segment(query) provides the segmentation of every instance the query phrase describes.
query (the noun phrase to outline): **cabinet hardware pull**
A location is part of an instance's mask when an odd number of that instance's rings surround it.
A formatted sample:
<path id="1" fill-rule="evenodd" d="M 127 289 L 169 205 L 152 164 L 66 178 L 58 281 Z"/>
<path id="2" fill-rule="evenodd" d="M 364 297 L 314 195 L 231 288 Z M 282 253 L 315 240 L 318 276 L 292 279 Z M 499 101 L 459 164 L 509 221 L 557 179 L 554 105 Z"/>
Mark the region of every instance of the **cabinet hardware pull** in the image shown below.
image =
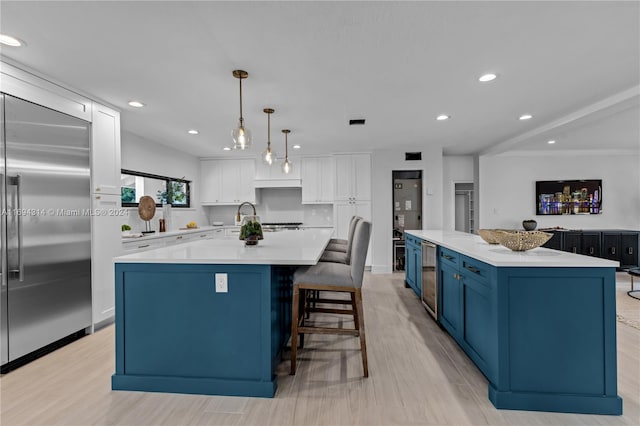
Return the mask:
<path id="1" fill-rule="evenodd" d="M 101 195 L 100 197 L 99 195 L 95 197 L 97 200 L 101 199 Z"/>
<path id="2" fill-rule="evenodd" d="M 577 248 L 574 246 L 572 249 L 573 254 L 574 253 L 577 253 Z"/>
<path id="3" fill-rule="evenodd" d="M 179 236 L 175 239 L 182 239 L 183 237 L 184 236 Z"/>
<path id="4" fill-rule="evenodd" d="M 206 235 L 200 235 L 200 238 L 208 236 Z"/>
<path id="5" fill-rule="evenodd" d="M 611 250 L 611 254 L 614 255 L 616 254 L 616 250 L 615 247 L 612 247 Z"/>
<path id="6" fill-rule="evenodd" d="M 633 247 L 628 247 L 628 254 L 631 255 L 633 254 Z"/>
<path id="7" fill-rule="evenodd" d="M 141 245 L 137 247 L 139 248 L 145 248 L 150 246 L 150 244 L 145 244 L 147 245 Z"/>
<path id="8" fill-rule="evenodd" d="M 477 269 L 477 268 L 470 266 L 466 266 L 466 269 L 476 274 L 480 274 L 480 270 Z"/>
<path id="9" fill-rule="evenodd" d="M 441 255 L 448 260 L 452 260 L 455 259 L 451 256 L 445 254 Z"/>

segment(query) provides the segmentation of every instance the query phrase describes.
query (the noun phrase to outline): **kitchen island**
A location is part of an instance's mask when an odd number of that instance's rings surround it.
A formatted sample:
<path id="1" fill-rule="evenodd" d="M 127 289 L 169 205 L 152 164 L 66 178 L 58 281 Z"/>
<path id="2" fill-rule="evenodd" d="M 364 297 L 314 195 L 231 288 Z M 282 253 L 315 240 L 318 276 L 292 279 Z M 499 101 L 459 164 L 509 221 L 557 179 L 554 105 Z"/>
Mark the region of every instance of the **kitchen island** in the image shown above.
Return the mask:
<path id="1" fill-rule="evenodd" d="M 290 332 L 291 279 L 296 266 L 316 264 L 332 235 L 332 228 L 266 233 L 257 246 L 247 246 L 236 238 L 213 239 L 193 242 L 141 252 L 115 258 L 116 314 L 116 370 L 112 378 L 112 389 L 184 393 L 273 397 L 276 388 L 275 369 L 281 358 L 281 352 Z"/>
<path id="2" fill-rule="evenodd" d="M 499 245 L 489 245 L 478 236 L 459 232 L 434 230 L 411 230 L 406 233 L 423 241 L 430 241 L 436 245 L 438 302 L 438 321 L 488 379 L 488 397 L 496 408 L 603 414 L 622 414 L 622 400 L 617 393 L 615 277 L 617 262 L 543 248 L 538 248 L 524 252 L 515 252 Z"/>

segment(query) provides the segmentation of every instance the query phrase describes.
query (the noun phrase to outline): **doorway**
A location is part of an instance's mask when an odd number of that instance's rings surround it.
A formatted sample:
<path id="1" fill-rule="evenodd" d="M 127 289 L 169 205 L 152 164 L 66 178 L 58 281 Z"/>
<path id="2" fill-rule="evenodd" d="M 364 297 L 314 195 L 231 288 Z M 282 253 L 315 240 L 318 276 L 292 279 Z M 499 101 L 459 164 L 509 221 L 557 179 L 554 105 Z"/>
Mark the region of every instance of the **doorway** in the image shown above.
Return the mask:
<path id="1" fill-rule="evenodd" d="M 403 171 L 392 171 L 393 191 L 392 214 L 392 224 L 393 234 L 392 236 L 393 270 L 404 270 L 404 230 L 417 230 L 422 229 L 422 170 L 401 170 Z"/>
<path id="2" fill-rule="evenodd" d="M 455 230 L 468 233 L 475 233 L 474 214 L 474 205 L 473 201 L 474 195 L 474 184 L 470 182 L 466 182 L 464 183 L 455 183 Z"/>

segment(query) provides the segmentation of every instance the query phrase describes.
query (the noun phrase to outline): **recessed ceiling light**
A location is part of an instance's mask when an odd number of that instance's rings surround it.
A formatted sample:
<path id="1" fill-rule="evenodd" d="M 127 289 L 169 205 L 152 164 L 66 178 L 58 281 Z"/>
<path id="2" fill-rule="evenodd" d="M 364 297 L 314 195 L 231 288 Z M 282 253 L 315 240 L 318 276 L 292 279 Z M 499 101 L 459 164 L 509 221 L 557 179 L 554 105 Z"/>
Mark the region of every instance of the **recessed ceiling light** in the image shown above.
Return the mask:
<path id="1" fill-rule="evenodd" d="M 519 120 L 528 120 L 532 118 L 533 116 L 530 114 L 524 114 L 519 117 Z"/>
<path id="2" fill-rule="evenodd" d="M 550 140 L 546 143 L 550 144 L 554 144 L 557 142 L 554 140 Z"/>
<path id="3" fill-rule="evenodd" d="M 492 73 L 487 73 L 489 74 L 485 74 L 478 78 L 479 81 L 482 82 L 488 82 L 493 80 L 497 78 L 497 75 Z"/>
<path id="4" fill-rule="evenodd" d="M 137 101 L 131 101 L 127 104 L 133 107 L 137 107 L 138 108 L 143 107 L 146 105 L 141 102 Z"/>
<path id="5" fill-rule="evenodd" d="M 4 34 L 0 34 L 0 43 L 9 46 L 13 47 L 17 47 L 22 46 L 23 43 L 19 40 L 18 39 L 8 35 Z"/>
<path id="6" fill-rule="evenodd" d="M 192 129 L 187 132 L 190 134 L 195 135 L 199 134 L 199 131 L 194 129 Z"/>
<path id="7" fill-rule="evenodd" d="M 298 144 L 292 146 L 294 147 L 291 148 L 296 149 L 300 149 L 301 147 L 301 145 L 296 145 Z"/>
<path id="8" fill-rule="evenodd" d="M 232 149 L 229 147 L 224 147 L 223 150 L 225 151 L 229 151 Z"/>
<path id="9" fill-rule="evenodd" d="M 436 120 L 441 121 L 449 119 L 451 117 L 448 115 L 442 114 L 438 116 L 437 115 Z"/>

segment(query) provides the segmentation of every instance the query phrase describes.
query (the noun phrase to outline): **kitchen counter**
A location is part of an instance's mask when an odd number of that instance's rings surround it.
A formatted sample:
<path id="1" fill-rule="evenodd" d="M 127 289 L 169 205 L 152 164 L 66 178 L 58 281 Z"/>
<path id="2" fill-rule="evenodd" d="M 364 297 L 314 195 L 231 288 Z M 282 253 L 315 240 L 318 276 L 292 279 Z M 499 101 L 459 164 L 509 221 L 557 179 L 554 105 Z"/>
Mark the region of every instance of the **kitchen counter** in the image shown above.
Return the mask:
<path id="1" fill-rule="evenodd" d="M 275 370 L 282 358 L 282 351 L 290 335 L 292 278 L 297 265 L 316 264 L 331 237 L 332 229 L 307 229 L 302 231 L 283 231 L 266 233 L 257 246 L 246 246 L 237 236 L 218 239 L 199 240 L 127 255 L 115 258 L 116 318 L 116 364 L 111 388 L 117 390 L 241 396 L 273 397 L 277 386 Z"/>
<path id="2" fill-rule="evenodd" d="M 432 230 L 407 230 L 405 232 L 418 238 L 430 241 L 440 246 L 445 247 L 493 266 L 504 267 L 619 267 L 619 262 L 540 247 L 522 252 L 517 252 L 500 245 L 491 245 L 485 242 L 480 236 L 456 231 Z"/>
<path id="3" fill-rule="evenodd" d="M 514 252 L 504 247 L 486 244 L 479 236 L 459 232 L 436 230 L 409 230 L 407 234 L 407 263 L 406 282 L 420 295 L 425 294 L 436 308 L 437 321 L 453 338 L 488 380 L 488 397 L 496 408 L 508 409 L 618 415 L 622 413 L 622 400 L 617 394 L 616 312 L 615 273 L 618 262 L 542 248 L 521 252 Z M 425 265 L 421 240 L 436 243 L 435 258 L 427 256 Z"/>
<path id="4" fill-rule="evenodd" d="M 332 228 L 321 228 L 323 229 L 287 230 L 275 232 L 264 232 L 264 238 L 255 246 L 246 246 L 243 241 L 235 237 L 197 241 L 121 256 L 114 259 L 116 263 L 140 263 L 203 264 L 249 264 L 272 265 L 309 265 L 317 263 L 332 234 Z"/>

